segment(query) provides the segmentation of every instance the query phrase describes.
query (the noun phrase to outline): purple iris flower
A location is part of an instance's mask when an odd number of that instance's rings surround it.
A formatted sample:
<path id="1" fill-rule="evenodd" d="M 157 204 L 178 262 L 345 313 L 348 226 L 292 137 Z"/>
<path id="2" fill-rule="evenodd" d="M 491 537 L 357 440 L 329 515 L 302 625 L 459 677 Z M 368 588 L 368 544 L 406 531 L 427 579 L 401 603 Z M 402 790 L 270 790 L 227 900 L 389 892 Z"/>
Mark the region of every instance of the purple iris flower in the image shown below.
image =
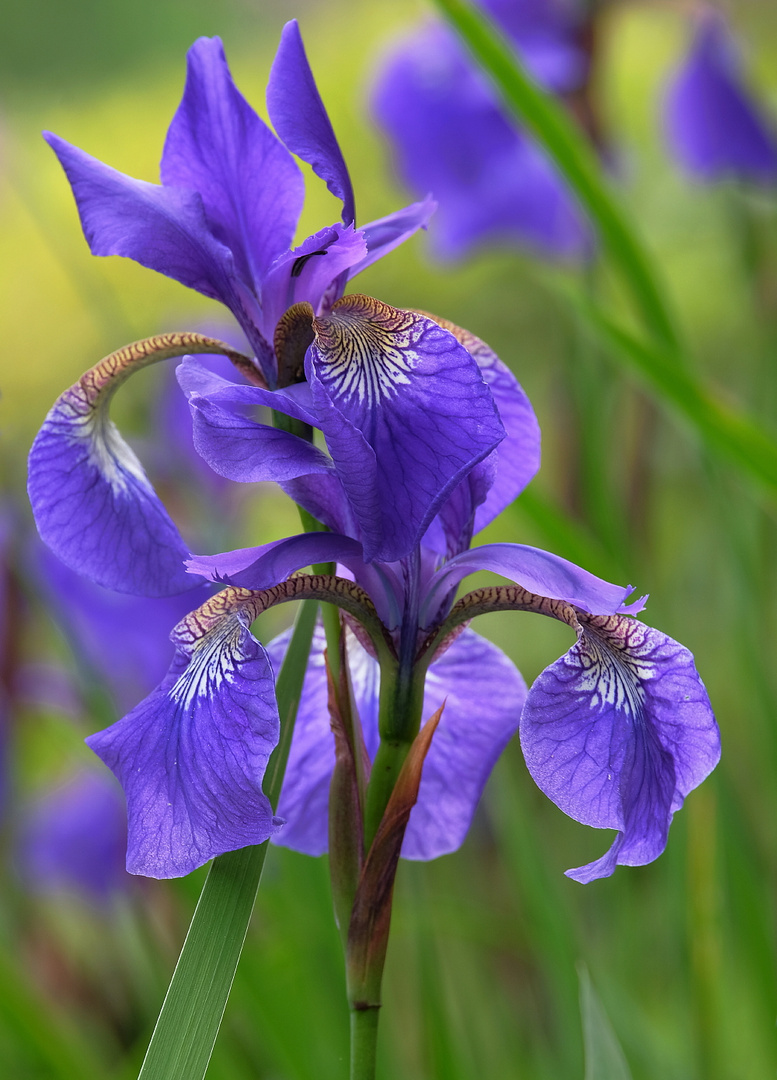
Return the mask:
<path id="1" fill-rule="evenodd" d="M 111 776 L 84 769 L 71 777 L 66 783 L 42 796 L 27 810 L 21 829 L 17 860 L 26 885 L 37 893 L 72 892 L 99 906 L 105 906 L 120 892 L 126 889 L 130 881 L 124 868 L 124 856 L 126 845 L 126 815 L 121 790 Z"/>
<path id="2" fill-rule="evenodd" d="M 234 86 L 218 39 L 201 39 L 191 48 L 185 94 L 167 135 L 160 187 L 125 177 L 54 136 L 48 137 L 68 173 L 92 252 L 127 255 L 225 303 L 234 312 L 257 358 L 233 357 L 253 386 L 230 386 L 208 406 L 212 410 L 264 406 L 286 416 L 291 431 L 241 418 L 255 448 L 251 460 L 224 463 L 216 470 L 235 479 L 287 482 L 319 472 L 341 480 L 362 536 L 366 558 L 397 559 L 412 550 L 447 495 L 474 464 L 488 456 L 505 434 L 474 360 L 449 332 L 421 313 L 396 310 L 368 297 L 341 296 L 345 282 L 424 225 L 435 205 L 428 199 L 357 230 L 350 180 L 307 63 L 296 23 L 286 25 L 270 77 L 267 106 L 282 141 L 255 115 Z M 109 589 L 166 596 L 193 586 L 182 565 L 189 549 L 151 486 L 140 463 L 107 416 L 113 392 L 134 370 L 162 356 L 142 345 L 113 353 L 64 393 L 49 414 L 30 454 L 29 491 L 40 535 L 65 563 Z M 307 160 L 343 202 L 343 223 L 337 223 L 289 250 L 302 199 L 302 177 L 287 147 Z M 323 432 L 328 454 L 295 432 L 312 427 Z M 197 446 L 211 465 L 208 446 Z"/>
<path id="3" fill-rule="evenodd" d="M 732 177 L 758 183 L 773 183 L 777 178 L 777 141 L 773 127 L 762 113 L 744 85 L 735 45 L 721 14 L 706 6 L 701 12 L 688 56 L 673 77 L 668 88 L 665 105 L 665 130 L 670 149 L 679 163 L 695 180 L 708 181 Z"/>
<path id="4" fill-rule="evenodd" d="M 441 257 L 460 257 L 477 243 L 518 243 L 542 255 L 572 259 L 585 257 L 591 250 L 592 234 L 567 185 L 543 151 L 505 114 L 495 91 L 448 28 L 431 23 L 398 45 L 386 59 L 373 91 L 373 111 L 392 142 L 400 174 L 411 190 L 433 193 L 439 205 L 431 235 Z M 547 0 L 523 0 L 517 3 L 491 0 L 483 5 L 502 27 L 537 80 L 556 93 L 574 90 L 584 81 L 587 60 L 576 39 L 580 18 L 569 6 Z"/>
<path id="5" fill-rule="evenodd" d="M 373 760 L 384 732 L 378 709 L 381 678 L 388 668 L 422 679 L 424 720 L 445 700 L 403 844 L 404 856 L 423 860 L 454 850 L 464 839 L 485 782 L 506 741 L 518 729 L 529 770 L 542 789 L 571 817 L 618 833 L 605 857 L 568 873 L 582 882 L 611 874 L 618 863 L 646 864 L 663 851 L 672 814 L 719 760 L 719 737 L 706 694 L 687 649 L 633 618 L 644 602 L 626 603 L 630 589 L 612 585 L 559 557 L 521 544 L 492 544 L 470 549 L 470 538 L 522 490 L 539 465 L 539 430 L 530 405 L 513 376 L 485 344 L 462 330 L 455 333 L 476 361 L 499 409 L 507 436 L 497 448 L 459 480 L 415 548 L 397 560 L 367 559 L 360 525 L 341 477 L 316 472 L 289 485 L 301 504 L 314 509 L 331 532 L 304 534 L 262 546 L 189 561 L 192 572 L 230 585 L 175 628 L 176 659 L 161 685 L 123 720 L 87 740 L 125 786 L 129 811 L 128 869 L 155 877 L 182 875 L 215 854 L 269 838 L 313 855 L 326 850 L 328 789 L 336 757 L 327 714 L 321 638 L 317 639 L 309 665 L 277 817 L 260 789 L 263 771 L 279 733 L 273 674 L 284 651 L 283 639 L 264 649 L 248 629 L 258 613 L 275 603 L 314 595 L 344 607 L 350 629 L 348 657 L 366 753 Z M 533 611 L 567 622 L 579 637 L 572 649 L 542 674 L 528 692 L 518 671 L 500 651 L 463 625 L 476 613 L 507 608 Z M 193 395 L 195 414 L 233 390 L 206 385 L 194 359 L 184 362 L 183 382 L 207 392 Z M 454 605 L 458 583 L 477 570 L 490 570 L 514 584 L 475 591 Z M 247 437 L 222 417 L 221 451 L 228 462 Z M 318 561 L 339 563 L 339 577 L 297 575 L 300 569 Z"/>
<path id="6" fill-rule="evenodd" d="M 53 134 L 46 134 L 71 182 L 87 240 L 93 254 L 127 256 L 224 304 L 235 316 L 254 351 L 261 373 L 272 388 L 279 379 L 272 341 L 279 318 L 294 302 L 309 301 L 316 311 L 328 310 L 351 278 L 425 224 L 434 207 L 429 201 L 411 206 L 380 220 L 356 229 L 354 196 L 348 171 L 308 65 L 296 21 L 285 26 L 269 79 L 266 103 L 277 135 L 257 116 L 234 85 L 219 38 L 201 38 L 190 48 L 184 95 L 168 131 L 161 162 L 161 186 L 144 182 L 118 172 Z M 303 203 L 304 181 L 292 153 L 307 161 L 343 204 L 342 219 L 291 248 Z"/>

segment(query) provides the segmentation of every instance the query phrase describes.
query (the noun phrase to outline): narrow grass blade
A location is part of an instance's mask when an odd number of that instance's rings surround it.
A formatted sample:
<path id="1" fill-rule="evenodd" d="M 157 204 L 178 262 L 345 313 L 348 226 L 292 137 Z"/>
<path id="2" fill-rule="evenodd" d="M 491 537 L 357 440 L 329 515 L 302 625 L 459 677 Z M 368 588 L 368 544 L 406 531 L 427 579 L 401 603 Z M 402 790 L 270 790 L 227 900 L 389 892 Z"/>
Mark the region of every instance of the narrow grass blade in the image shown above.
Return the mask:
<path id="1" fill-rule="evenodd" d="M 466 0 L 436 0 L 437 5 L 495 84 L 507 107 L 521 124 L 528 129 L 550 155 L 568 182 L 596 228 L 603 246 L 613 264 L 617 266 L 629 288 L 648 335 L 679 352 L 678 336 L 673 318 L 649 256 L 604 179 L 601 166 L 592 147 L 561 105 L 537 86 L 524 70 L 511 47 L 494 26 Z"/>
<path id="2" fill-rule="evenodd" d="M 205 1074 L 222 1019 L 251 916 L 267 850 L 267 843 L 220 855 L 213 862 L 198 903 L 139 1076 L 139 1080 L 200 1080 Z M 281 718 L 281 740 L 269 763 L 264 789 L 274 805 L 279 796 L 317 614 L 317 601 L 305 601 L 300 607 L 290 645 L 275 686 Z"/>
<path id="3" fill-rule="evenodd" d="M 632 1080 L 632 1075 L 616 1035 L 600 1001 L 593 988 L 587 969 L 582 965 L 579 970 L 580 986 L 580 1002 L 585 1050 L 585 1069 L 584 1080 Z"/>

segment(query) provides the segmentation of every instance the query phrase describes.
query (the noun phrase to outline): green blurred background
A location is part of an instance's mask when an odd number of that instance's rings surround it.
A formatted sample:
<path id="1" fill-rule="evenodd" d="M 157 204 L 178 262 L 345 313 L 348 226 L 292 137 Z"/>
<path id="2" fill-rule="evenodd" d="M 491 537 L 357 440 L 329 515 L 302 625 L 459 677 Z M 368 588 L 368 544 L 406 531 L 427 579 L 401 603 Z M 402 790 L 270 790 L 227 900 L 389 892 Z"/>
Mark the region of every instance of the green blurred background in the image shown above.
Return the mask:
<path id="1" fill-rule="evenodd" d="M 533 402 L 543 430 L 544 465 L 528 494 L 488 530 L 488 537 L 542 545 L 651 595 L 646 619 L 693 649 L 722 726 L 724 761 L 675 819 L 666 853 L 654 864 L 581 887 L 562 873 L 600 855 L 610 838 L 567 819 L 534 788 L 515 745 L 500 763 L 463 851 L 428 865 L 404 864 L 399 875 L 382 1022 L 380 1077 L 490 1080 L 582 1078 L 586 1069 L 578 986 L 591 984 L 608 1020 L 588 1028 L 615 1031 L 634 1080 L 764 1080 L 777 1074 L 774 890 L 777 867 L 777 682 L 772 656 L 777 608 L 775 511 L 699 443 L 661 402 L 643 396 L 614 355 L 602 349 L 564 294 L 579 276 L 511 251 L 484 252 L 463 264 L 434 264 L 422 235 L 367 272 L 358 287 L 396 305 L 433 310 L 484 337 L 514 369 Z M 258 0 L 120 0 L 116 3 L 35 1 L 5 8 L 0 51 L 0 318 L 3 328 L 1 430 L 4 491 L 20 502 L 27 449 L 53 399 L 97 359 L 130 340 L 215 317 L 215 305 L 129 261 L 90 257 L 65 178 L 38 132 L 46 127 L 133 176 L 155 181 L 164 133 L 182 92 L 185 50 L 199 34 L 221 34 L 237 84 L 261 114 L 267 73 L 284 21 L 299 17 L 312 66 L 351 170 L 362 222 L 410 201 L 393 174 L 387 147 L 368 117 L 368 86 L 377 58 L 395 36 L 431 13 L 420 0 Z M 136 886 L 109 911 L 94 911 L 74 897 L 26 897 L 14 874 L 14 807 L 88 757 L 80 738 L 113 718 L 103 698 L 75 726 L 52 710 L 23 709 L 14 717 L 0 921 L 0 1074 L 15 1078 L 132 1077 L 137 1071 L 203 877 Z M 623 1 L 604 13 L 595 94 L 606 131 L 617 150 L 620 195 L 659 265 L 700 374 L 777 431 L 777 217 L 774 195 L 692 186 L 669 161 L 659 134 L 662 85 L 688 39 L 679 5 Z M 216 1080 L 335 1080 L 346 1073 L 347 1025 L 339 944 L 329 908 L 326 862 L 272 850 L 231 1002 L 208 1076 Z M 777 5 L 741 0 L 727 9 L 743 40 L 751 83 L 777 118 Z M 571 644 L 565 627 L 499 614 L 478 627 L 510 652 L 529 681 Z M 20 596 L 17 655 L 71 660 L 67 641 L 32 595 Z M 242 512 L 232 546 L 258 543 L 296 530 L 293 507 L 263 491 Z M 148 371 L 121 393 L 115 415 L 128 434 L 142 435 L 159 373 Z M 310 172 L 300 238 L 338 217 L 336 203 Z M 604 1067 L 589 1045 L 586 1080 L 624 1078 L 616 1057 Z M 612 311 L 621 304 L 608 280 L 598 283 Z"/>

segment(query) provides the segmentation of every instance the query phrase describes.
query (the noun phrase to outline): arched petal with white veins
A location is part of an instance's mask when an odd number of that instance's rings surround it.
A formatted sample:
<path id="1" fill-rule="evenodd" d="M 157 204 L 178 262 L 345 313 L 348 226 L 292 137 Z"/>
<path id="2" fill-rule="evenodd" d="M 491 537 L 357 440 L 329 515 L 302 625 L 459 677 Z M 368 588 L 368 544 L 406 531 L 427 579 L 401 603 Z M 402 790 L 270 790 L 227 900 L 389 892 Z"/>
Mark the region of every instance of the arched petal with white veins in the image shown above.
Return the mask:
<path id="1" fill-rule="evenodd" d="M 189 550 L 153 489 L 137 457 L 109 418 L 108 411 L 113 392 L 136 369 L 210 341 L 198 335 L 176 334 L 140 342 L 113 353 L 83 375 L 77 383 L 62 394 L 49 413 L 33 445 L 29 458 L 28 491 L 40 537 L 66 565 L 101 585 L 118 591 L 150 596 L 164 596 L 187 591 L 201 582 L 186 573 L 184 562 Z"/>
<path id="2" fill-rule="evenodd" d="M 672 814 L 681 807 L 685 796 L 713 770 L 720 756 L 719 733 L 704 686 L 698 675 L 689 651 L 666 635 L 635 620 L 618 616 L 596 617 L 579 615 L 578 644 L 541 674 L 531 688 L 521 717 L 520 738 L 528 769 L 540 788 L 569 816 L 589 826 L 619 830 L 611 849 L 600 859 L 566 873 L 582 883 L 612 874 L 617 864 L 642 865 L 655 859 L 664 849 Z"/>
<path id="3" fill-rule="evenodd" d="M 443 501 L 461 478 L 500 443 L 505 434 L 491 395 L 472 356 L 449 333 L 426 316 L 393 308 L 369 297 L 350 295 L 337 302 L 327 318 L 314 320 L 316 337 L 306 356 L 306 376 L 327 444 L 361 530 L 366 560 L 394 561 L 411 551 Z"/>
<path id="4" fill-rule="evenodd" d="M 251 634 L 241 611 L 226 612 L 223 617 L 199 619 L 200 609 L 182 621 L 172 635 L 177 647 L 174 663 L 160 686 L 117 724 L 86 739 L 89 746 L 115 774 L 125 790 L 128 809 L 128 872 L 159 878 L 183 876 L 219 854 L 265 841 L 281 827 L 261 786 L 268 759 L 278 740 L 279 722 L 272 668 L 265 649 Z"/>

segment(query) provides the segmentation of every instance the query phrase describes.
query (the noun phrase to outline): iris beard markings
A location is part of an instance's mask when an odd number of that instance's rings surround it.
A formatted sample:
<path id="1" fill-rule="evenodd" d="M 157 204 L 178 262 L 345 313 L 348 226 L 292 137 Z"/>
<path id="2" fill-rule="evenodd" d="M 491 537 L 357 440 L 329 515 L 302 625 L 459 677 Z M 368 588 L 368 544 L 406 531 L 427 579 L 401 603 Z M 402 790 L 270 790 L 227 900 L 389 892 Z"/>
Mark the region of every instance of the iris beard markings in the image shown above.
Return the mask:
<path id="1" fill-rule="evenodd" d="M 134 452 L 124 440 L 112 420 L 102 411 L 98 411 L 85 420 L 77 434 L 71 432 L 70 438 L 75 442 L 83 440 L 87 443 L 87 463 L 100 473 L 115 494 L 127 492 L 130 478 L 145 490 L 153 494 L 153 490 L 140 462 Z"/>
<path id="2" fill-rule="evenodd" d="M 575 663 L 580 673 L 580 690 L 590 696 L 590 708 L 613 706 L 635 719 L 643 714 L 646 697 L 643 682 L 655 676 L 655 666 L 647 657 L 652 650 L 647 643 L 647 634 L 636 632 L 637 628 L 644 629 L 641 624 L 635 623 L 617 635 L 608 634 L 606 639 L 591 627 L 587 627 L 580 644 Z"/>
<path id="3" fill-rule="evenodd" d="M 425 330 L 412 315 L 372 301 L 371 304 L 351 304 L 348 312 L 335 308 L 326 320 L 321 320 L 317 327 L 318 352 L 324 367 L 320 377 L 331 393 L 346 400 L 356 398 L 359 404 L 371 409 L 398 394 L 400 387 L 411 384 L 410 374 L 423 359 L 415 347 Z"/>
<path id="4" fill-rule="evenodd" d="M 218 690 L 222 683 L 232 681 L 235 663 L 239 656 L 239 640 L 243 627 L 239 619 L 229 618 L 224 626 L 217 627 L 196 645 L 188 666 L 171 689 L 170 698 L 186 709 L 190 708 L 197 698 L 205 698 Z"/>

